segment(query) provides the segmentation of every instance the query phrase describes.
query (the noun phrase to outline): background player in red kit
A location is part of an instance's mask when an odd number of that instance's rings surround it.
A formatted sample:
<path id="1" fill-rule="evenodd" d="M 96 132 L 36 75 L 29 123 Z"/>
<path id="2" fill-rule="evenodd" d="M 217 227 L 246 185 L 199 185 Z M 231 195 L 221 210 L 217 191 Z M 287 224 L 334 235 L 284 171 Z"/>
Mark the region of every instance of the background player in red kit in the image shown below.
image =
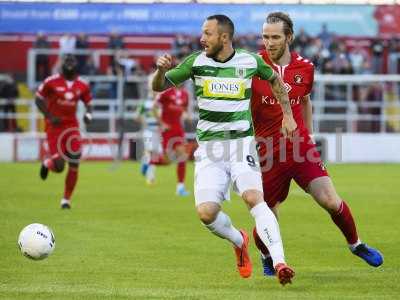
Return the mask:
<path id="1" fill-rule="evenodd" d="M 260 164 L 262 168 L 264 199 L 277 216 L 279 204 L 286 199 L 292 179 L 320 205 L 330 214 L 333 221 L 342 232 L 352 253 L 360 257 L 372 266 L 377 267 L 383 263 L 383 257 L 378 251 L 361 242 L 358 236 L 352 214 L 348 206 L 338 195 L 317 151 L 310 134 L 312 134 L 312 106 L 310 98 L 313 83 L 314 67 L 310 61 L 289 50 L 289 46 L 293 38 L 293 24 L 289 16 L 279 11 L 268 15 L 263 26 L 263 39 L 266 49 L 260 53 L 264 60 L 278 72 L 282 78 L 288 92 L 294 117 L 298 127 L 297 133 L 292 141 L 283 139 L 280 131 L 282 119 L 281 109 L 268 84 L 259 79 L 253 80 L 251 106 L 256 138 L 259 143 Z M 254 230 L 253 232 L 256 244 L 262 254 L 262 261 L 265 275 L 273 275 L 274 271 L 268 251 Z"/>
<path id="2" fill-rule="evenodd" d="M 186 162 L 187 156 L 185 148 L 185 133 L 182 122 L 183 115 L 187 112 L 189 97 L 187 90 L 183 87 L 172 87 L 159 94 L 155 97 L 154 115 L 158 122 L 161 133 L 162 146 L 164 155 L 163 163 L 168 163 L 172 157 L 177 160 L 177 181 L 176 194 L 180 196 L 185 196 L 189 195 L 185 188 L 184 184 L 186 169 Z M 147 169 L 146 174 L 148 182 L 154 181 L 155 173 L 155 165 L 160 162 L 150 161 L 150 164 Z"/>
<path id="3" fill-rule="evenodd" d="M 84 116 L 84 121 L 87 125 L 92 119 L 90 102 L 92 98 L 89 85 L 78 77 L 77 70 L 77 61 L 75 57 L 71 55 L 67 55 L 63 58 L 62 65 L 62 72 L 49 77 L 40 85 L 36 94 L 36 105 L 43 114 L 45 118 L 45 128 L 49 150 L 51 156 L 43 161 L 41 166 L 40 175 L 43 180 L 47 178 L 49 170 L 58 173 L 63 172 L 66 160 L 69 166 L 65 181 L 64 197 L 61 201 L 61 208 L 71 208 L 71 196 L 75 187 L 78 177 L 78 171 L 79 161 L 81 154 L 81 138 L 79 130 L 79 125 L 76 115 L 78 101 L 82 100 L 86 107 L 86 112 Z"/>

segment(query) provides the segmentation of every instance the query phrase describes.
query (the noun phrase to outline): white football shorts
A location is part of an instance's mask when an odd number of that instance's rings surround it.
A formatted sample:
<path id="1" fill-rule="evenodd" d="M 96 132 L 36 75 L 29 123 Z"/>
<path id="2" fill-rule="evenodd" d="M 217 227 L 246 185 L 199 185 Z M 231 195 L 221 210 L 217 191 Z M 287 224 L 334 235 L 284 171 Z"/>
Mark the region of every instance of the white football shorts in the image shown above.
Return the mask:
<path id="1" fill-rule="evenodd" d="M 215 202 L 221 204 L 225 200 L 230 200 L 230 186 L 232 185 L 234 191 L 240 196 L 247 190 L 257 190 L 263 192 L 258 156 L 256 149 L 256 143 L 253 136 L 229 140 L 199 142 L 199 148 L 194 152 L 195 162 L 194 193 L 196 206 L 205 202 Z"/>

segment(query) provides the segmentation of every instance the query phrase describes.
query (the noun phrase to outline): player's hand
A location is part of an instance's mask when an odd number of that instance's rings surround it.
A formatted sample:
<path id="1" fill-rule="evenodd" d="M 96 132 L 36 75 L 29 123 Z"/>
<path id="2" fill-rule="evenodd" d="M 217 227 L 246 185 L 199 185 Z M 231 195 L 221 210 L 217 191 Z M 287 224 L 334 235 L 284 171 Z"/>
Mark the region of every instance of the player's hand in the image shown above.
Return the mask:
<path id="1" fill-rule="evenodd" d="M 91 122 L 93 118 L 91 113 L 87 112 L 84 114 L 83 120 L 86 125 L 88 125 L 90 122 L 91 124 Z"/>
<path id="2" fill-rule="evenodd" d="M 48 119 L 52 125 L 57 126 L 61 124 L 61 119 L 58 117 L 51 115 L 47 117 L 49 118 Z"/>
<path id="3" fill-rule="evenodd" d="M 161 122 L 159 126 L 160 126 L 161 132 L 164 132 L 169 130 L 170 128 L 171 127 L 167 124 L 163 122 Z"/>
<path id="4" fill-rule="evenodd" d="M 316 141 L 315 138 L 313 134 L 309 134 L 310 139 L 314 145 L 315 143 L 316 145 Z"/>
<path id="5" fill-rule="evenodd" d="M 282 133 L 285 138 L 288 138 L 292 141 L 294 134 L 297 128 L 297 124 L 293 117 L 292 116 L 288 117 L 284 116 L 282 122 Z"/>
<path id="6" fill-rule="evenodd" d="M 162 72 L 165 72 L 169 70 L 172 66 L 172 59 L 171 55 L 167 54 L 163 54 L 165 55 L 159 57 L 156 62 L 156 65 L 158 69 Z"/>

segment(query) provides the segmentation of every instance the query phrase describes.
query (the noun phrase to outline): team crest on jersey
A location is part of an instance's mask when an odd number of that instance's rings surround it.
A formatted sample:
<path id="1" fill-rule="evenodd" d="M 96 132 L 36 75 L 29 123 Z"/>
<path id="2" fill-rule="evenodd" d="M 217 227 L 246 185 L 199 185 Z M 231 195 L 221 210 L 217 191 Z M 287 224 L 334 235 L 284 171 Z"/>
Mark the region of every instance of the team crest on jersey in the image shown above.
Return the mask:
<path id="1" fill-rule="evenodd" d="M 301 75 L 297 74 L 294 76 L 294 82 L 297 84 L 299 84 L 303 82 L 303 79 Z"/>
<path id="2" fill-rule="evenodd" d="M 243 78 L 242 79 L 246 77 L 246 69 L 244 68 L 236 68 L 235 72 L 237 77 L 239 78 Z"/>
<path id="3" fill-rule="evenodd" d="M 74 96 L 72 92 L 67 92 L 64 94 L 64 98 L 69 101 L 72 100 Z"/>

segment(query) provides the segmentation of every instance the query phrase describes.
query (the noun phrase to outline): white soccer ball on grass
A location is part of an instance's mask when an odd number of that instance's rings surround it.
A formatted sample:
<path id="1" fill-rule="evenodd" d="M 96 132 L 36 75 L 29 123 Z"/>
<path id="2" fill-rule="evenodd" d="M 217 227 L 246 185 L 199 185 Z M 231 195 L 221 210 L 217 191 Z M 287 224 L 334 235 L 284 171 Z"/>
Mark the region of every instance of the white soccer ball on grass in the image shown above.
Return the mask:
<path id="1" fill-rule="evenodd" d="M 52 230 L 48 227 L 42 224 L 37 223 L 33 223 L 23 228 L 19 235 L 18 242 L 19 247 L 23 255 L 31 259 L 36 260 L 41 260 L 46 258 L 54 251 L 55 245 L 55 238 Z"/>

